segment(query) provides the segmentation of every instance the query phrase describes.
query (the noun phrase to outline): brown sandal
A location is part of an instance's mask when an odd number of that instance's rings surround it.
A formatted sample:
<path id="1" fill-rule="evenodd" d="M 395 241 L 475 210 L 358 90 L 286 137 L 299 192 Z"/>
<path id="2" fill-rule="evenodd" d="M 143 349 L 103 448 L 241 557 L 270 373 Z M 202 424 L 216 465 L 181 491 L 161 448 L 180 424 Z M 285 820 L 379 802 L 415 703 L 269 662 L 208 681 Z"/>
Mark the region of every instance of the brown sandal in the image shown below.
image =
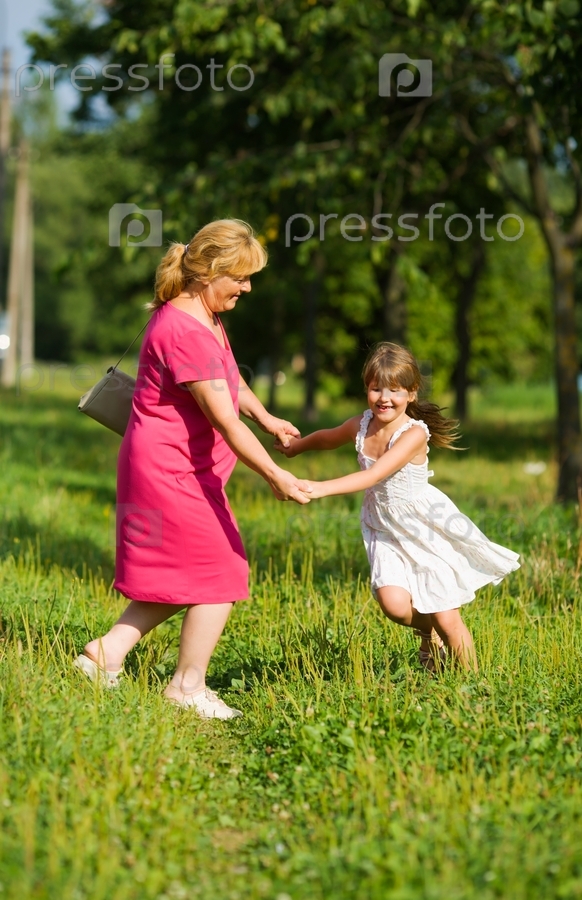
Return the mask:
<path id="1" fill-rule="evenodd" d="M 429 633 L 415 629 L 415 634 L 423 640 L 429 641 L 431 645 L 431 649 L 427 650 L 419 649 L 419 663 L 430 673 L 441 671 L 447 659 L 447 652 L 442 640 L 433 628 Z"/>

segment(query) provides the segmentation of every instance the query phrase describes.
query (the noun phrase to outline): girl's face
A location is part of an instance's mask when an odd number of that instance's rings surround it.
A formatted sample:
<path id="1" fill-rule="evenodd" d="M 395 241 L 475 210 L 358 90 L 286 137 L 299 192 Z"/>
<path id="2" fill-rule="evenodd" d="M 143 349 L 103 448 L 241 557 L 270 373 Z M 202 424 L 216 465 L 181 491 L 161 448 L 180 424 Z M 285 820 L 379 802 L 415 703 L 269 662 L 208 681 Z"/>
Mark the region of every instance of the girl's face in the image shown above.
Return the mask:
<path id="1" fill-rule="evenodd" d="M 367 395 L 369 406 L 374 414 L 381 422 L 386 424 L 393 421 L 405 413 L 408 403 L 416 399 L 417 394 L 402 388 L 391 389 L 386 387 L 380 387 L 372 381 L 368 386 L 367 391 Z"/>

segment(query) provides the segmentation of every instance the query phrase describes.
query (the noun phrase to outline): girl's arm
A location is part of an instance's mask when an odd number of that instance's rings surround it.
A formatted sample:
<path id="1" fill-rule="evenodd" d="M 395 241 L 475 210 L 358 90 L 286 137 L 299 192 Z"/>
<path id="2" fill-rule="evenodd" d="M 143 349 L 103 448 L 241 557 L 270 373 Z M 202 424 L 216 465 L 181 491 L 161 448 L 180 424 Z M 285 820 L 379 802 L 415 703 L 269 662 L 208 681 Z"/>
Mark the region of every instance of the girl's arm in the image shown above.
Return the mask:
<path id="1" fill-rule="evenodd" d="M 427 439 L 423 429 L 419 427 L 413 427 L 404 433 L 395 444 L 393 448 L 385 452 L 369 469 L 357 472 L 338 478 L 321 482 L 308 482 L 312 488 L 310 499 L 317 499 L 322 497 L 357 492 L 371 487 L 400 469 L 426 448 Z"/>
<path id="2" fill-rule="evenodd" d="M 279 438 L 275 443 L 275 448 L 290 458 L 310 450 L 332 450 L 354 441 L 359 428 L 361 416 L 355 416 L 335 428 L 323 429 L 312 433 L 303 438 L 297 438 L 291 437 L 289 446 L 285 447 Z"/>

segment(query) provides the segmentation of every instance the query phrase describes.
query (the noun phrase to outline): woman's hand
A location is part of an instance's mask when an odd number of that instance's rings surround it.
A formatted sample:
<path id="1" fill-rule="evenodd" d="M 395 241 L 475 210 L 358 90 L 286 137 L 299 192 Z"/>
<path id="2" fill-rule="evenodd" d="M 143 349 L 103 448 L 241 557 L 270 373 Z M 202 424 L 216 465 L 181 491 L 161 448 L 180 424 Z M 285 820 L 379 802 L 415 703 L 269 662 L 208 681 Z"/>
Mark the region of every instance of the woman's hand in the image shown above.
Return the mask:
<path id="1" fill-rule="evenodd" d="M 282 448 L 287 448 L 290 443 L 290 437 L 300 438 L 300 432 L 292 423 L 269 414 L 261 423 L 260 426 L 266 433 L 274 435 L 276 439 L 276 449 L 280 449 L 277 444 L 280 444 Z"/>
<path id="2" fill-rule="evenodd" d="M 292 500 L 302 505 L 309 503 L 311 498 L 310 491 L 310 483 L 304 480 L 298 479 L 290 473 L 283 469 L 278 469 L 274 476 L 269 479 L 270 486 L 276 498 L 283 501 Z"/>
<path id="3" fill-rule="evenodd" d="M 298 452 L 297 446 L 300 440 L 301 439 L 293 436 L 288 436 L 288 445 L 283 444 L 279 438 L 276 439 L 274 445 L 274 449 L 284 454 L 289 459 L 295 457 Z"/>
<path id="4" fill-rule="evenodd" d="M 191 382 L 187 385 L 198 404 L 213 426 L 222 436 L 229 446 L 243 463 L 261 475 L 269 484 L 276 497 L 281 500 L 292 500 L 303 505 L 310 501 L 307 482 L 299 480 L 295 476 L 276 465 L 266 450 L 255 436 L 239 418 L 234 408 L 229 392 L 227 380 Z M 290 432 L 299 433 L 290 423 L 269 416 L 260 420 L 264 427 L 270 419 L 278 437 L 284 438 Z"/>

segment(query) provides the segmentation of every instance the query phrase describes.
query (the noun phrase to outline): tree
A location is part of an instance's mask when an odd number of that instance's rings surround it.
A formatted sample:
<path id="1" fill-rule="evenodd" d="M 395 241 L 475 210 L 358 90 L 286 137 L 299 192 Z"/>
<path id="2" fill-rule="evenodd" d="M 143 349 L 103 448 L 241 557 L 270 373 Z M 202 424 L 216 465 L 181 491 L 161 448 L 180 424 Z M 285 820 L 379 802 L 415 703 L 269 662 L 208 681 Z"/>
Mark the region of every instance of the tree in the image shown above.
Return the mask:
<path id="1" fill-rule="evenodd" d="M 538 220 L 548 251 L 552 273 L 555 347 L 555 369 L 558 405 L 558 439 L 559 473 L 557 496 L 559 500 L 577 500 L 582 486 L 582 437 L 577 382 L 579 367 L 575 297 L 575 272 L 576 252 L 582 245 L 582 184 L 577 137 L 581 126 L 582 79 L 576 62 L 582 51 L 582 18 L 577 0 L 562 0 L 556 3 L 509 4 L 495 1 L 471 4 L 471 16 L 464 50 L 451 60 L 453 78 L 473 78 L 480 103 L 455 112 L 463 134 L 481 153 L 494 174 L 500 190 Z M 573 201 L 567 210 L 559 209 L 551 188 L 552 173 L 566 173 L 571 183 Z M 510 179 L 507 161 L 525 160 L 527 176 L 525 190 L 519 191 L 519 183 Z"/>
<path id="2" fill-rule="evenodd" d="M 260 7 L 248 0 L 145 0 L 137 7 L 128 0 L 107 0 L 107 15 L 96 21 L 69 0 L 57 0 L 48 33 L 29 37 L 37 59 L 69 64 L 91 56 L 118 67 L 121 89 L 107 93 L 108 103 L 120 115 L 130 112 L 148 130 L 142 158 L 157 176 L 142 196 L 164 208 L 168 232 L 175 236 L 217 214 L 239 215 L 259 224 L 262 239 L 276 249 L 281 280 L 296 278 L 301 248 L 285 240 L 286 224 L 299 211 L 319 226 L 321 218 L 356 213 L 364 219 L 362 250 L 346 253 L 345 240 L 331 220 L 323 254 L 327 264 L 317 312 L 318 333 L 330 300 L 325 289 L 334 277 L 329 257 L 335 254 L 372 269 L 377 286 L 372 325 L 347 318 L 342 322 L 364 342 L 369 331 L 402 340 L 410 333 L 411 272 L 421 286 L 422 261 L 401 233 L 385 240 L 385 230 L 370 221 L 376 216 L 423 216 L 434 201 L 445 201 L 473 216 L 485 197 L 498 207 L 511 199 L 526 203 L 540 222 L 553 265 L 560 467 L 559 498 L 574 499 L 582 464 L 574 314 L 574 260 L 582 226 L 580 178 L 574 135 L 579 127 L 580 77 L 573 63 L 581 41 L 579 4 L 573 0 L 517 4 L 490 0 L 432 4 L 409 0 L 329 0 L 299 4 L 294 0 L 262 0 Z M 399 72 L 394 68 L 390 91 L 378 91 L 378 60 L 405 47 L 412 60 L 432 60 L 433 82 L 429 97 L 395 90 Z M 457 254 L 459 277 L 457 335 L 462 351 L 456 359 L 459 395 L 466 391 L 468 367 L 467 316 L 481 266 L 477 250 L 465 260 L 465 252 Z M 284 321 L 296 336 L 304 318 L 307 284 L 314 282 L 316 253 L 308 254 L 304 286 L 284 288 L 271 346 L 281 348 Z M 561 167 L 577 186 L 578 200 L 561 223 L 547 182 L 548 172 Z M 252 82 L 243 90 L 230 89 L 226 75 L 236 64 L 252 68 Z M 98 73 L 90 91 L 82 93 L 78 117 L 89 117 L 96 90 L 110 85 L 104 73 Z M 198 65 L 205 86 L 198 92 L 184 89 L 185 66 Z M 520 191 L 510 161 L 527 161 L 529 192 Z M 130 68 L 136 63 L 150 80 L 143 92 Z M 430 292 L 434 302 L 441 302 L 439 290 Z M 308 383 L 315 383 L 312 365 Z M 487 166 L 495 177 L 483 176 Z"/>

